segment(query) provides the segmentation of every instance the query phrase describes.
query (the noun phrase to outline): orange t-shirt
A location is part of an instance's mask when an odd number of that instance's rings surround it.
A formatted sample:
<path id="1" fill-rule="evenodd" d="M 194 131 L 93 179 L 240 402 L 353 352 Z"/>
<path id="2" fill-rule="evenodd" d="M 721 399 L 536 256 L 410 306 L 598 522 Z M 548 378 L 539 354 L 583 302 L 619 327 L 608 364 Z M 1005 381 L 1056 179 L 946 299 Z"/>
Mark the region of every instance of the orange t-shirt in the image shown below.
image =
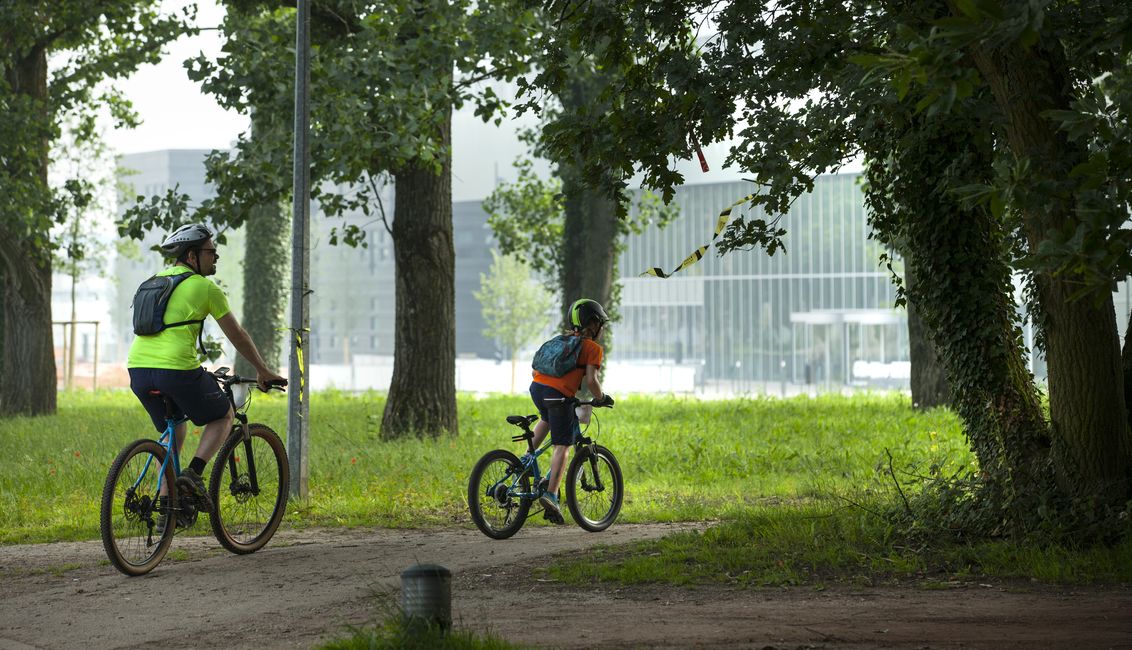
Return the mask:
<path id="1" fill-rule="evenodd" d="M 578 367 L 561 377 L 556 377 L 533 371 L 533 381 L 553 388 L 567 397 L 573 397 L 579 389 L 585 373 L 585 366 L 592 365 L 600 367 L 603 359 L 603 348 L 591 339 L 584 337 L 578 356 Z"/>

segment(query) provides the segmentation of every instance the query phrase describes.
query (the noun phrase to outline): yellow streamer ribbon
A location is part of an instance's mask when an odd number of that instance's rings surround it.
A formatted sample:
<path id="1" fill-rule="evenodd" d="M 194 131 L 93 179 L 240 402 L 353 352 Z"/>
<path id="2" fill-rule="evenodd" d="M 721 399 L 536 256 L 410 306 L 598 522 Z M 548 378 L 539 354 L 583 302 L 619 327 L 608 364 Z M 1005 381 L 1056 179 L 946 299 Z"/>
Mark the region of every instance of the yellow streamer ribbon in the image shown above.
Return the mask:
<path id="1" fill-rule="evenodd" d="M 693 265 L 703 257 L 707 250 L 720 234 L 730 220 L 732 211 L 736 207 L 752 200 L 756 194 L 749 194 L 730 205 L 719 214 L 712 238 L 709 242 L 693 251 L 679 266 L 669 273 L 665 273 L 660 267 L 653 267 L 646 270 L 640 276 L 650 275 L 658 278 L 665 279 Z"/>
<path id="2" fill-rule="evenodd" d="M 305 385 L 305 374 L 304 370 L 305 366 L 303 354 L 303 332 L 310 332 L 308 328 L 299 329 L 293 328 L 279 328 L 279 331 L 289 331 L 293 333 L 295 337 L 295 342 L 297 362 L 299 375 L 299 389 L 298 402 L 302 405 Z"/>

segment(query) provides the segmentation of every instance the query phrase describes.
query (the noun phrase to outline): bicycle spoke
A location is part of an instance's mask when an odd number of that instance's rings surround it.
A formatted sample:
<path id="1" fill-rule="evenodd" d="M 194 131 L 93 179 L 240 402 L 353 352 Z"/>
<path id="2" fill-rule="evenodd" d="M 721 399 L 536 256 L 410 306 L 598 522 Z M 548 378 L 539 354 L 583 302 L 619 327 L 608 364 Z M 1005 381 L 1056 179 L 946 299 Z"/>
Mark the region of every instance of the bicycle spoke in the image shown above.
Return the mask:
<path id="1" fill-rule="evenodd" d="M 592 532 L 598 532 L 607 528 L 612 524 L 620 510 L 623 496 L 622 478 L 616 460 L 609 451 L 598 445 L 591 450 L 586 451 L 584 457 L 576 458 L 569 469 L 567 492 L 568 504 L 576 522 L 583 528 Z"/>
<path id="2" fill-rule="evenodd" d="M 101 508 L 100 523 L 103 545 L 113 565 L 127 575 L 140 575 L 149 571 L 161 560 L 172 538 L 172 525 L 163 536 L 155 530 L 161 517 L 158 484 L 164 450 L 154 441 L 139 441 L 125 448 L 114 461 L 104 486 Z"/>
<path id="3" fill-rule="evenodd" d="M 211 519 L 213 530 L 218 540 L 229 550 L 236 553 L 250 553 L 262 547 L 274 533 L 284 514 L 287 469 L 285 450 L 277 435 L 267 427 L 253 423 L 250 428 L 250 439 L 246 442 L 241 438 L 230 439 L 222 449 L 213 469 L 210 490 L 217 507 Z"/>
<path id="4" fill-rule="evenodd" d="M 468 501 L 473 520 L 483 533 L 490 537 L 501 539 L 511 536 L 522 526 L 530 506 L 530 501 L 516 496 L 517 492 L 528 493 L 530 489 L 530 478 L 528 474 L 515 475 L 521 469 L 514 455 L 504 450 L 496 450 L 485 455 L 476 465 L 469 480 Z"/>

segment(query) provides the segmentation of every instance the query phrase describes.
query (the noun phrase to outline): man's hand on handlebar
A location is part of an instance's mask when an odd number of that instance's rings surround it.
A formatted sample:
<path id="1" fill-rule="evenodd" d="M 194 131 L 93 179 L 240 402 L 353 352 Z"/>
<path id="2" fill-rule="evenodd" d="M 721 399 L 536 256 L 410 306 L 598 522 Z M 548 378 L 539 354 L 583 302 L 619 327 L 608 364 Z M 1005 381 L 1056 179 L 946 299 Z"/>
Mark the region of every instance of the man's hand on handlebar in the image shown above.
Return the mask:
<path id="1" fill-rule="evenodd" d="M 602 399 L 599 401 L 595 400 L 593 403 L 593 407 L 607 407 L 612 408 L 614 404 L 614 399 L 608 394 L 604 394 Z"/>
<path id="2" fill-rule="evenodd" d="M 281 376 L 272 372 L 269 371 L 265 372 L 257 372 L 257 384 L 260 390 L 266 392 L 273 388 L 279 388 L 280 390 L 288 384 L 287 380 Z"/>

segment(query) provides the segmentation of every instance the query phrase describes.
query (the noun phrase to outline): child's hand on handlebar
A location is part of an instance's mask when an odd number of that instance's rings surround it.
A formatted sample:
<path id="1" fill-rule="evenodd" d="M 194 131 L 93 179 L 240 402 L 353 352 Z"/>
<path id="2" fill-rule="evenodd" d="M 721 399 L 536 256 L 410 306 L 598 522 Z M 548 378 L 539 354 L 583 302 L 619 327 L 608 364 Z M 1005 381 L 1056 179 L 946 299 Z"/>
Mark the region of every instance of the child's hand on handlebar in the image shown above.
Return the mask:
<path id="1" fill-rule="evenodd" d="M 602 399 L 593 403 L 593 407 L 607 407 L 612 408 L 614 404 L 614 399 L 608 394 L 604 394 Z"/>

